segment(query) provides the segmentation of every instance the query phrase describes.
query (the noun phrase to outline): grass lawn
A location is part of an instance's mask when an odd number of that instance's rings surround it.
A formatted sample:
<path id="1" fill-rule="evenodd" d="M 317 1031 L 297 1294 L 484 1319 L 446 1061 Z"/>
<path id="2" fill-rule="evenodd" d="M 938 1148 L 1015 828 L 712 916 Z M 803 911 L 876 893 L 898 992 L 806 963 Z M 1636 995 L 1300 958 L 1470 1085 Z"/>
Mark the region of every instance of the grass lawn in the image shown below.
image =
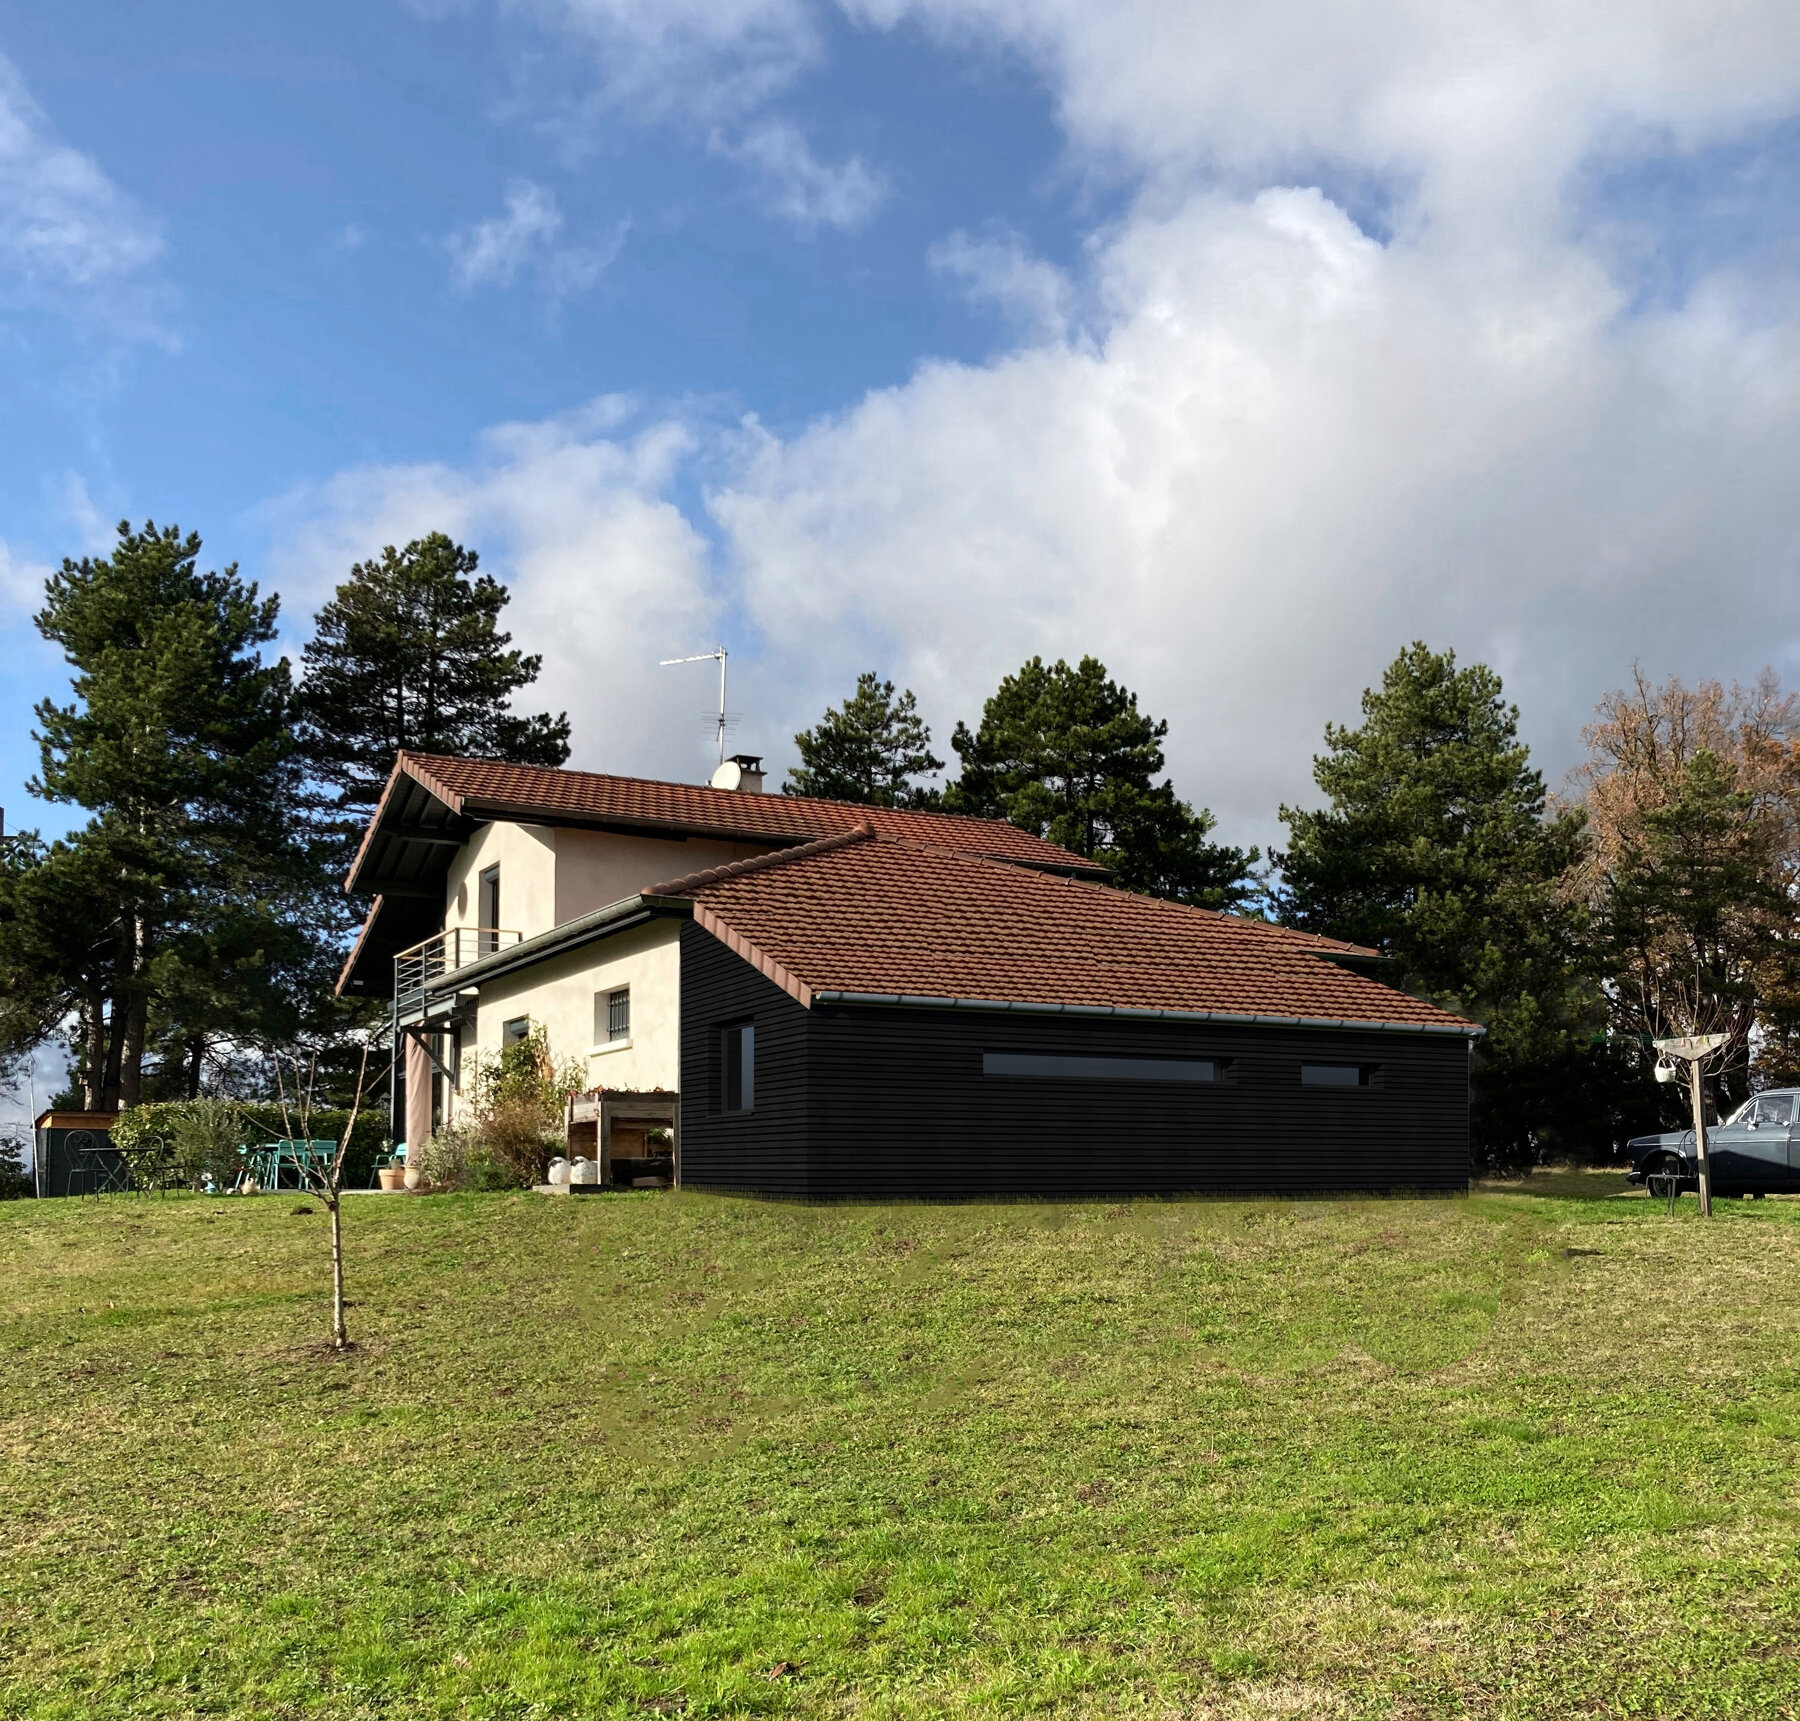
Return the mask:
<path id="1" fill-rule="evenodd" d="M 326 1352 L 326 1219 L 298 1198 L 114 1198 L 0 1205 L 0 1716 L 1089 1716 L 1800 1716 L 1800 1202 L 1724 1203 L 1710 1226 L 1591 1175 L 1451 1200 L 806 1208 L 691 1195 L 358 1198 L 347 1210 L 353 1355 Z"/>

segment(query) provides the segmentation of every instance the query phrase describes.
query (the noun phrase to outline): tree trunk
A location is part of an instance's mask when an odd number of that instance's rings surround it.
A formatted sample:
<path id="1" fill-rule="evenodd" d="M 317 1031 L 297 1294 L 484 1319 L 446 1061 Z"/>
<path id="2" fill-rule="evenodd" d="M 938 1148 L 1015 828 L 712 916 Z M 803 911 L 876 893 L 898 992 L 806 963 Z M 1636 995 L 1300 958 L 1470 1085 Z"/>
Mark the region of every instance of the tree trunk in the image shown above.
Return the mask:
<path id="1" fill-rule="evenodd" d="M 86 989 L 83 1007 L 83 1029 L 84 1047 L 82 1077 L 83 1101 L 85 1111 L 94 1112 L 102 1109 L 104 1071 L 106 1058 L 105 1007 L 104 995 L 96 984 Z"/>
<path id="2" fill-rule="evenodd" d="M 131 950 L 131 985 L 126 999 L 125 1028 L 121 1049 L 119 1100 L 121 1108 L 137 1105 L 141 1092 L 143 1055 L 147 1032 L 148 997 L 146 987 L 146 933 L 143 915 L 137 914 L 132 917 L 130 930 Z"/>
<path id="3" fill-rule="evenodd" d="M 124 1045 L 126 1011 L 122 999 L 114 995 L 108 1015 L 105 1058 L 100 1097 L 100 1110 L 110 1111 L 118 1109 L 121 1063 Z"/>
<path id="4" fill-rule="evenodd" d="M 350 1348 L 345 1319 L 344 1274 L 341 1223 L 341 1198 L 339 1193 L 333 1191 L 327 1202 L 331 1225 L 331 1240 L 333 1287 L 332 1320 L 333 1348 L 342 1351 Z"/>
<path id="5" fill-rule="evenodd" d="M 189 1046 L 190 1055 L 186 1089 L 188 1099 L 193 1100 L 199 1098 L 203 1068 L 203 1061 L 206 1042 L 204 1033 L 196 1033 L 191 1038 Z"/>

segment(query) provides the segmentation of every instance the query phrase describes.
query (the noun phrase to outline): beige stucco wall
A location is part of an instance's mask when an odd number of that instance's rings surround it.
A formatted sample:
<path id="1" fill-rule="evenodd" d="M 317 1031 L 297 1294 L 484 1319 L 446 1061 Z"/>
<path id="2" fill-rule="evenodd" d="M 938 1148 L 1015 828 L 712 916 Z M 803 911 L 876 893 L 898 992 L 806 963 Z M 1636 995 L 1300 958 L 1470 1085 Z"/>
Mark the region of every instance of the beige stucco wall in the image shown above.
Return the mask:
<path id="1" fill-rule="evenodd" d="M 678 1089 L 680 1013 L 679 956 L 680 919 L 669 918 L 652 922 L 518 972 L 480 985 L 474 1046 L 479 1056 L 494 1057 L 500 1050 L 503 1026 L 509 1020 L 523 1016 L 547 1028 L 552 1053 L 558 1062 L 575 1058 L 586 1070 L 589 1085 L 636 1090 Z M 622 986 L 630 987 L 632 1028 L 629 1045 L 607 1049 L 595 1039 L 595 998 Z"/>
<path id="2" fill-rule="evenodd" d="M 752 845 L 698 838 L 668 839 L 562 828 L 555 833 L 555 913 L 557 925 L 636 894 L 648 886 L 764 852 L 767 845 Z"/>
<path id="3" fill-rule="evenodd" d="M 546 827 L 496 821 L 480 828 L 453 858 L 446 876 L 445 929 L 477 926 L 479 913 L 478 876 L 487 866 L 498 864 L 500 868 L 500 927 L 531 937 L 558 924 L 556 867 L 559 836 L 566 835 Z"/>

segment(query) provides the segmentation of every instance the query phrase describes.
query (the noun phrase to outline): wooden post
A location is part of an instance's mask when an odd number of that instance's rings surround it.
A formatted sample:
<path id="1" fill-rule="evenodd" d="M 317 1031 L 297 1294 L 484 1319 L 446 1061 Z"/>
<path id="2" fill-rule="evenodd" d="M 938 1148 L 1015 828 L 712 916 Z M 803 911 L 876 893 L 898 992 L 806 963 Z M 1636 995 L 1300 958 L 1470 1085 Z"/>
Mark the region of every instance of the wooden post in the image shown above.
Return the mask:
<path id="1" fill-rule="evenodd" d="M 1710 1173 L 1700 1058 L 1687 1059 L 1696 1149 L 1700 1214 L 1704 1217 L 1711 1217 Z"/>

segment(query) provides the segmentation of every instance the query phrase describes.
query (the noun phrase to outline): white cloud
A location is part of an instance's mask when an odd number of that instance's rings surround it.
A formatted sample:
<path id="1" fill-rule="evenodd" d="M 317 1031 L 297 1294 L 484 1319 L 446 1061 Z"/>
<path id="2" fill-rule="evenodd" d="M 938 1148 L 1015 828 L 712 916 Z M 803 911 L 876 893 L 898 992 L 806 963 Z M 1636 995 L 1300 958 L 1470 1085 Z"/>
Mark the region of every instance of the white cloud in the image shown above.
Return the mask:
<path id="1" fill-rule="evenodd" d="M 45 582 L 52 571 L 48 565 L 35 562 L 15 552 L 0 539 L 0 611 L 12 615 L 11 627 L 19 628 L 43 603 Z"/>
<path id="2" fill-rule="evenodd" d="M 763 199 L 770 211 L 808 233 L 824 226 L 850 231 L 865 226 L 888 196 L 888 180 L 855 154 L 836 166 L 818 161 L 802 132 L 789 121 L 775 120 L 755 124 L 734 141 L 715 135 L 714 151 L 753 168 L 761 180 Z"/>
<path id="3" fill-rule="evenodd" d="M 616 257 L 623 244 L 629 223 L 620 222 L 604 244 L 589 246 L 561 246 L 556 243 L 566 224 L 553 193 L 523 178 L 510 183 L 505 193 L 504 212 L 451 235 L 443 242 L 451 257 L 453 284 L 465 291 L 486 285 L 510 286 L 527 269 L 537 272 L 553 298 L 560 299 L 590 288 Z"/>
<path id="4" fill-rule="evenodd" d="M 282 499 L 268 510 L 282 548 L 271 561 L 269 583 L 281 591 L 290 625 L 300 626 L 358 561 L 431 530 L 443 530 L 481 551 L 484 569 L 507 581 L 514 595 L 504 621 L 522 648 L 545 656 L 541 680 L 523 696 L 528 709 L 569 709 L 576 719 L 576 764 L 696 775 L 701 759 L 700 694 L 655 664 L 713 629 L 715 609 L 705 541 L 665 494 L 694 445 L 689 431 L 676 421 L 658 421 L 627 436 L 630 402 L 607 398 L 549 422 L 500 426 L 488 433 L 474 459 L 463 468 L 432 464 L 357 469 Z"/>
<path id="5" fill-rule="evenodd" d="M 823 45 L 816 10 L 807 0 L 592 0 L 501 0 L 503 10 L 532 17 L 581 43 L 588 51 L 597 76 L 592 105 L 601 110 L 624 110 L 641 119 L 675 119 L 709 126 L 742 118 L 788 87 L 819 60 Z"/>
<path id="6" fill-rule="evenodd" d="M 1499 7 L 1482 0 L 1387 0 L 1381 5 L 1346 6 L 1323 0 L 1236 0 L 1205 6 L 1170 0 L 843 0 L 852 17 L 884 27 L 916 19 L 951 42 L 996 41 L 1034 56 L 1052 84 L 1068 134 L 1083 151 L 1116 153 L 1160 173 L 1219 167 L 1267 180 L 1322 158 L 1426 176 L 1434 220 L 1449 216 L 1448 202 L 1508 220 L 1558 189 L 1562 175 L 1593 146 L 1643 127 L 1661 128 L 1682 145 L 1792 111 L 1800 68 L 1800 14 L 1783 0 L 1745 0 L 1725 11 L 1706 0 L 1525 0 Z"/>
<path id="7" fill-rule="evenodd" d="M 99 313 L 134 335 L 151 334 L 145 275 L 162 250 L 162 241 L 155 227 L 89 156 L 58 142 L 13 64 L 0 55 L 0 302 Z"/>
<path id="8" fill-rule="evenodd" d="M 529 181 L 515 180 L 506 188 L 504 214 L 485 219 L 448 237 L 445 244 L 452 257 L 453 279 L 464 290 L 487 284 L 511 285 L 520 269 L 551 245 L 563 228 L 563 218 L 552 193 Z"/>
<path id="9" fill-rule="evenodd" d="M 1073 311 L 1074 289 L 1066 273 L 1031 253 L 1022 236 L 1009 229 L 1001 228 L 978 239 L 959 229 L 930 249 L 927 260 L 935 272 L 960 284 L 970 301 L 998 309 L 1030 336 L 1060 340 L 1067 332 Z"/>
<path id="10" fill-rule="evenodd" d="M 664 429 L 661 465 L 600 423 L 511 430 L 468 469 L 434 481 L 518 550 L 520 633 L 555 650 L 586 762 L 657 771 L 700 753 L 662 703 L 622 708 L 605 678 L 584 685 L 560 619 L 604 636 L 629 700 L 656 699 L 653 658 L 716 636 L 763 651 L 733 659 L 746 740 L 785 765 L 784 739 L 872 666 L 917 689 L 940 738 L 1027 655 L 1095 652 L 1171 724 L 1170 757 L 1182 792 L 1219 810 L 1233 836 L 1267 840 L 1277 803 L 1304 798 L 1325 720 L 1355 718 L 1357 694 L 1415 636 L 1497 665 L 1553 778 L 1570 762 L 1592 701 L 1641 657 L 1653 673 L 1800 672 L 1800 319 L 1792 289 L 1702 264 L 1680 303 L 1640 314 L 1599 235 L 1578 226 L 1571 178 L 1593 158 L 1728 139 L 1800 111 L 1800 12 L 1750 0 L 1726 14 L 1691 3 L 1329 6 L 991 0 L 855 0 L 855 16 L 878 26 L 918 17 L 948 40 L 1007 40 L 1033 54 L 1051 82 L 1078 165 L 1126 164 L 1144 186 L 1133 207 L 1091 241 L 1081 278 L 1063 279 L 1001 230 L 936 247 L 938 270 L 1011 311 L 1026 344 L 986 365 L 931 364 L 790 436 Z M 609 542 L 616 521 L 637 613 L 600 606 L 561 543 Z M 1372 238 L 1311 179 L 1379 182 L 1392 198 L 1390 239 Z M 705 481 L 709 519 L 683 520 L 671 501 L 678 471 Z"/>

